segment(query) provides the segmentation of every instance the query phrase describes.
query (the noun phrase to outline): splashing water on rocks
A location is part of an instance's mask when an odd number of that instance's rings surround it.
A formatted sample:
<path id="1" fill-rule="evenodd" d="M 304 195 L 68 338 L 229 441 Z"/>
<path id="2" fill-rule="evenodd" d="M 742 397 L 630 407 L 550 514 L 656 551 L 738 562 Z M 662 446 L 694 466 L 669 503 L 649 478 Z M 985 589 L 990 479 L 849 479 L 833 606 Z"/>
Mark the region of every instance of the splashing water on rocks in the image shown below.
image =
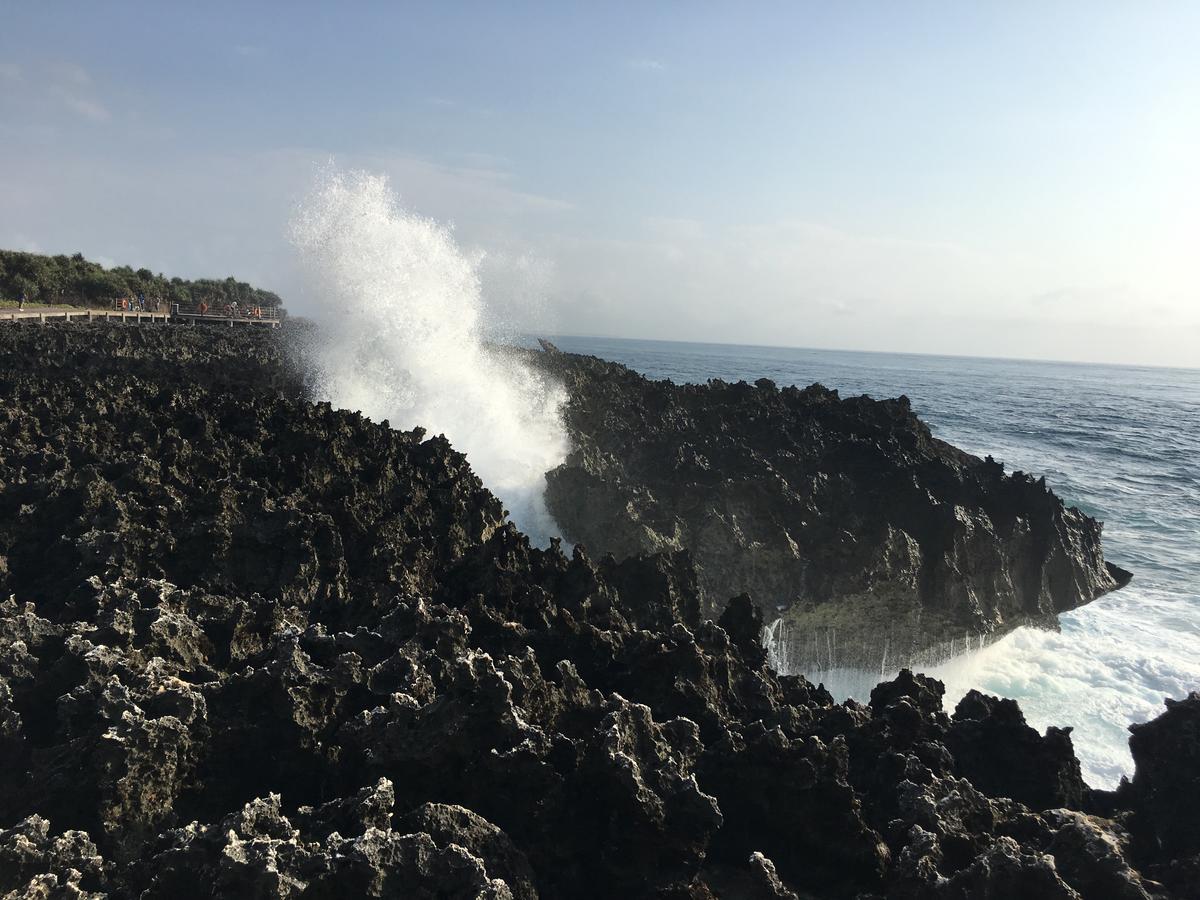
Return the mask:
<path id="1" fill-rule="evenodd" d="M 558 414 L 565 395 L 560 387 L 487 341 L 489 318 L 476 263 L 458 247 L 449 228 L 404 209 L 384 177 L 362 172 L 343 172 L 330 168 L 322 173 L 315 188 L 298 209 L 289 229 L 317 291 L 321 335 L 306 362 L 316 393 L 338 406 L 404 427 L 420 426 L 445 436 L 465 455 L 480 478 L 505 504 L 513 521 L 537 542 L 544 544 L 558 531 L 544 504 L 545 473 L 563 461 L 569 445 Z"/>

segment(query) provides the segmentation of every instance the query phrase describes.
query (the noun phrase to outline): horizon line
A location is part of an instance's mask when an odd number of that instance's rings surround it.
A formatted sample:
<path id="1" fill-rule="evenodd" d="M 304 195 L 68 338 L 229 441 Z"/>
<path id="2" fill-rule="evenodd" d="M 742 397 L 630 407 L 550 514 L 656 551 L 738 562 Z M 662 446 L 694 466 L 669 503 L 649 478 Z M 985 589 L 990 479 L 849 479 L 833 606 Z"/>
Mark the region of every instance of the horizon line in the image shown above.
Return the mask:
<path id="1" fill-rule="evenodd" d="M 1100 366 L 1135 369 L 1154 369 L 1200 373 L 1200 365 L 1193 366 L 1133 362 L 1118 362 L 993 355 L 978 355 L 966 353 L 939 353 L 915 351 L 864 349 L 841 347 L 827 347 L 781 344 L 770 344 L 633 337 L 614 335 L 555 332 L 550 337 L 630 341 L 646 343 L 662 343 L 725 347 L 741 347 L 755 349 L 774 349 L 904 356 L 926 357 L 1008 362 L 1025 362 L 1080 366 Z M 530 337 L 537 337 L 533 331 L 524 332 Z"/>

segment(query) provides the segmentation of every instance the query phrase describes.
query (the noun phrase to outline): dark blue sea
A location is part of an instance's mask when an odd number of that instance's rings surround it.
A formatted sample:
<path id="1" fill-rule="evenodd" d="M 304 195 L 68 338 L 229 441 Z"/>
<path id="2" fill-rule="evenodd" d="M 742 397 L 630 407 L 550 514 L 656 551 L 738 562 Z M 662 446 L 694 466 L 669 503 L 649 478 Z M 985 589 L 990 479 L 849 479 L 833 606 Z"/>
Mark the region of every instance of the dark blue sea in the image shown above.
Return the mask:
<path id="1" fill-rule="evenodd" d="M 1032 726 L 1070 726 L 1086 779 L 1094 786 L 1111 786 L 1131 770 L 1127 725 L 1157 715 L 1164 699 L 1200 689 L 1200 370 L 591 338 L 562 336 L 553 339 L 560 348 L 620 362 L 650 377 L 685 382 L 771 378 L 781 386 L 819 382 L 848 396 L 892 397 L 905 393 L 936 436 L 978 455 L 990 454 L 1013 468 L 1045 476 L 1059 497 L 1104 522 L 1105 557 L 1135 573 L 1132 584 L 1064 617 L 1060 632 L 1022 629 L 983 649 L 968 649 L 928 670 L 946 682 L 949 707 L 970 687 L 1018 699 Z M 871 672 L 836 671 L 807 674 L 841 695 L 862 697 L 886 670 Z"/>

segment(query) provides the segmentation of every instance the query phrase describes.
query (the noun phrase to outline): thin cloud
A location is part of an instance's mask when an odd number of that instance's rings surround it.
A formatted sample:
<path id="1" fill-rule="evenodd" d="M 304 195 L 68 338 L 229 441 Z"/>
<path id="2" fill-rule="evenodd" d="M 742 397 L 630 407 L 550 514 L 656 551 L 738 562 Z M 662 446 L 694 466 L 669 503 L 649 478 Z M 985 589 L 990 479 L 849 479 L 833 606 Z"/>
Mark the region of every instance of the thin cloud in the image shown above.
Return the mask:
<path id="1" fill-rule="evenodd" d="M 52 94 L 66 107 L 87 120 L 98 123 L 106 122 L 112 119 L 110 111 L 102 103 L 75 93 L 61 86 L 52 89 Z"/>
<path id="2" fill-rule="evenodd" d="M 635 71 L 642 71 L 651 72 L 662 71 L 666 69 L 665 63 L 659 60 L 651 58 L 634 58 L 626 61 L 626 66 Z"/>
<path id="3" fill-rule="evenodd" d="M 0 83 L 20 85 L 14 92 L 14 96 L 27 105 L 40 110 L 66 110 L 78 117 L 93 123 L 109 122 L 113 117 L 108 107 L 99 99 L 90 73 L 77 63 L 57 62 L 37 67 L 27 73 L 14 64 L 0 64 Z"/>
<path id="4" fill-rule="evenodd" d="M 441 111 L 452 112 L 458 116 L 470 116 L 488 119 L 494 119 L 501 115 L 500 111 L 493 107 L 475 106 L 458 99 L 435 95 L 422 98 L 419 102 L 429 109 Z"/>
<path id="5" fill-rule="evenodd" d="M 365 160 L 369 169 L 380 169 L 392 176 L 403 195 L 407 186 L 410 194 L 414 185 L 437 189 L 430 192 L 429 199 L 439 194 L 445 197 L 459 197 L 465 201 L 461 207 L 465 211 L 477 204 L 484 204 L 490 209 L 508 214 L 565 212 L 574 209 L 573 204 L 565 200 L 519 189 L 513 186 L 515 178 L 512 172 L 502 169 L 450 165 L 413 157 L 370 157 Z"/>
<path id="6" fill-rule="evenodd" d="M 73 86 L 79 88 L 89 87 L 92 83 L 92 78 L 88 71 L 80 65 L 72 63 L 58 63 L 51 66 L 49 70 L 53 81 L 57 84 Z"/>
<path id="7" fill-rule="evenodd" d="M 512 164 L 512 160 L 507 157 L 484 152 L 464 152 L 452 152 L 447 156 L 456 163 L 461 164 L 464 168 L 472 170 L 489 170 L 495 172 L 505 172 L 506 177 L 512 178 L 511 172 L 507 171 Z"/>
<path id="8" fill-rule="evenodd" d="M 262 56 L 266 49 L 261 45 L 249 44 L 237 44 L 232 47 L 234 53 L 239 56 L 247 58 Z"/>

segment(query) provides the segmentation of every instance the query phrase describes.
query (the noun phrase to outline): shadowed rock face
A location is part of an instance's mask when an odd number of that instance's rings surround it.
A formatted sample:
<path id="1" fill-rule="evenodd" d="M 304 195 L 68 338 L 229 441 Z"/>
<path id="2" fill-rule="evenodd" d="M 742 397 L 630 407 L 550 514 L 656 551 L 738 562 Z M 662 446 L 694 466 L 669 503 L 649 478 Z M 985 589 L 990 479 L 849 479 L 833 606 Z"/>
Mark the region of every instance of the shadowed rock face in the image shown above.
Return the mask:
<path id="1" fill-rule="evenodd" d="M 1137 855 L 1155 877 L 1172 886 L 1184 895 L 1200 892 L 1200 693 L 1192 692 L 1183 700 L 1166 700 L 1167 711 L 1151 722 L 1131 726 L 1130 747 L 1137 769 L 1132 785 L 1124 785 L 1118 792 L 1136 809 L 1137 833 Z"/>
<path id="2" fill-rule="evenodd" d="M 946 641 L 1005 632 L 1021 624 L 1055 624 L 1057 613 L 1078 607 L 1127 582 L 1129 575 L 1103 561 L 1100 524 L 1061 502 L 1041 481 L 964 453 L 935 438 L 911 410 L 907 399 L 842 398 L 821 386 L 779 389 L 770 381 L 684 385 L 648 380 L 618 364 L 552 351 L 531 355 L 565 382 L 571 397 L 564 416 L 575 447 L 565 463 L 548 475 L 547 505 L 567 537 L 597 551 L 623 555 L 687 548 L 694 558 L 705 611 L 712 613 L 731 595 L 747 591 L 770 621 L 781 614 L 788 625 L 790 662 L 801 672 L 844 666 L 879 669 L 883 653 L 894 666 L 917 660 Z"/>
<path id="3" fill-rule="evenodd" d="M 272 337 L 178 329 L 140 332 L 73 326 L 0 330 L 0 897 L 497 898 L 1088 897 L 1188 896 L 1195 841 L 1168 837 L 1195 819 L 1169 796 L 1171 784 L 1194 785 L 1198 742 L 1194 696 L 1137 732 L 1138 777 L 1113 795 L 1084 787 L 1066 730 L 1035 734 L 1014 705 L 973 694 L 947 717 L 940 682 L 906 672 L 873 691 L 870 704 L 839 703 L 801 677 L 781 677 L 764 664 L 761 611 L 745 596 L 724 604 L 717 622 L 702 613 L 696 573 L 685 552 L 603 560 L 534 547 L 501 518 L 500 506 L 445 441 L 397 431 L 299 399 Z"/>

